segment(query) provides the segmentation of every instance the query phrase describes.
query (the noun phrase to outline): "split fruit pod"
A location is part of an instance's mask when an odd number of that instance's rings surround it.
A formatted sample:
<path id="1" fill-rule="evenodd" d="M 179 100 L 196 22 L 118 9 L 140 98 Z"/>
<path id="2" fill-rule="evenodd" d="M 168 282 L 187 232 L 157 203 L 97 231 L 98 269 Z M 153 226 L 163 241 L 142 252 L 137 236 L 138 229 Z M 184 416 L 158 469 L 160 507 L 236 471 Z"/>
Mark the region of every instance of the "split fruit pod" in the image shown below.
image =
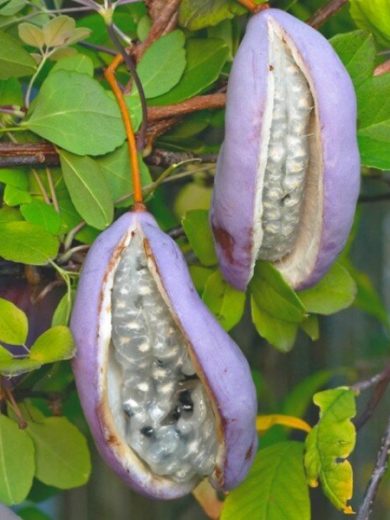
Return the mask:
<path id="1" fill-rule="evenodd" d="M 225 125 L 225 138 L 219 155 L 211 213 L 211 222 L 222 272 L 227 280 L 238 289 L 244 290 L 252 277 L 256 259 L 270 260 L 293 287 L 299 289 L 311 286 L 322 277 L 345 245 L 353 220 L 360 185 L 360 166 L 356 135 L 356 98 L 350 77 L 328 41 L 317 31 L 283 11 L 268 9 L 252 17 L 233 63 L 228 86 Z"/>
<path id="2" fill-rule="evenodd" d="M 248 363 L 238 347 L 219 325 L 196 293 L 180 250 L 168 235 L 162 232 L 150 213 L 139 211 L 125 214 L 97 238 L 87 256 L 81 275 L 71 321 L 77 349 L 73 367 L 81 403 L 98 449 L 109 466 L 130 486 L 144 495 L 162 499 L 173 499 L 187 494 L 206 476 L 217 489 L 227 490 L 236 486 L 245 476 L 252 462 L 257 446 L 255 425 L 256 397 Z"/>

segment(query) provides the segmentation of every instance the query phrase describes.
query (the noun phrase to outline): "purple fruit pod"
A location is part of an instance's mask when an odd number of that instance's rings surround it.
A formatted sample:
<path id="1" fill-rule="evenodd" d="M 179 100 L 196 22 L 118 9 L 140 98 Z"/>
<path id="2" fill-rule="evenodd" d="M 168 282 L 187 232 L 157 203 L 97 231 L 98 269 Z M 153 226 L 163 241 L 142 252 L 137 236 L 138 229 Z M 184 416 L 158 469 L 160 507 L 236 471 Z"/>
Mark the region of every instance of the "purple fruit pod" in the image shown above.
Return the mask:
<path id="1" fill-rule="evenodd" d="M 192 284 L 184 258 L 173 240 L 161 231 L 151 215 L 141 211 L 126 213 L 98 237 L 88 254 L 82 271 L 71 320 L 71 327 L 77 347 L 73 368 L 81 403 L 98 449 L 106 463 L 131 487 L 142 494 L 153 498 L 172 499 L 188 494 L 206 476 L 217 489 L 229 490 L 243 480 L 252 462 L 257 446 L 256 423 L 256 395 L 248 363 L 238 347 L 217 322 L 202 302 Z"/>
<path id="2" fill-rule="evenodd" d="M 256 259 L 270 260 L 293 287 L 299 289 L 314 285 L 326 272 L 345 244 L 353 221 L 360 183 L 360 163 L 356 135 L 356 97 L 350 77 L 330 44 L 319 32 L 285 12 L 275 9 L 268 9 L 252 17 L 233 63 L 228 86 L 225 125 L 225 138 L 219 156 L 210 218 L 221 268 L 226 279 L 238 289 L 245 290 L 253 274 Z"/>

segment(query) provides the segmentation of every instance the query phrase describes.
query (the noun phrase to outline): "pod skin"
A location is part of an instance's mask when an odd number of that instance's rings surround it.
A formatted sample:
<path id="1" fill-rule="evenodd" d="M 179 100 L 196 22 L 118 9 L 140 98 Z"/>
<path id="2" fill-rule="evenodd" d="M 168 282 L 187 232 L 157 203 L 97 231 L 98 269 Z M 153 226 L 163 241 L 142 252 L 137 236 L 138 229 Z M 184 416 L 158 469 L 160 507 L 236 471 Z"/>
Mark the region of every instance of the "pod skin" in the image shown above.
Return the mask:
<path id="1" fill-rule="evenodd" d="M 263 237 L 262 218 L 265 210 L 262 195 L 270 134 L 270 123 L 276 72 L 269 40 L 275 39 L 286 49 L 309 89 L 314 106 L 304 135 L 309 155 L 297 234 L 293 247 L 278 259 L 269 258 L 294 288 L 301 289 L 313 285 L 323 276 L 345 244 L 352 224 L 359 190 L 360 174 L 359 154 L 356 139 L 356 102 L 352 83 L 344 67 L 328 42 L 320 33 L 285 12 L 270 8 L 252 17 L 234 61 L 229 80 L 226 109 L 225 139 L 219 155 L 211 213 L 211 222 L 221 267 L 225 277 L 236 288 L 244 291 L 251 278 Z M 292 91 L 287 81 L 285 97 Z M 283 193 L 277 203 L 283 206 Z M 284 240 L 282 228 L 280 240 Z"/>
<path id="2" fill-rule="evenodd" d="M 218 450 L 215 467 L 211 477 L 212 484 L 219 489 L 227 490 L 235 486 L 245 477 L 256 451 L 257 439 L 255 428 L 256 406 L 255 392 L 247 362 L 237 346 L 218 324 L 199 298 L 193 286 L 182 254 L 174 242 L 160 230 L 152 216 L 144 211 L 124 214 L 107 230 L 99 236 L 87 256 L 81 276 L 71 321 L 71 327 L 78 347 L 73 367 L 81 403 L 98 449 L 108 465 L 131 487 L 142 494 L 153 498 L 172 499 L 188 494 L 198 482 L 193 479 L 189 482 L 175 482 L 169 478 L 153 474 L 148 466 L 126 445 L 117 428 L 107 400 L 107 374 L 108 352 L 110 348 L 110 324 L 111 304 L 110 300 L 112 272 L 124 246 L 124 240 L 134 232 L 142 235 L 148 257 L 152 259 L 177 322 L 184 333 L 190 345 L 193 363 L 217 415 Z"/>

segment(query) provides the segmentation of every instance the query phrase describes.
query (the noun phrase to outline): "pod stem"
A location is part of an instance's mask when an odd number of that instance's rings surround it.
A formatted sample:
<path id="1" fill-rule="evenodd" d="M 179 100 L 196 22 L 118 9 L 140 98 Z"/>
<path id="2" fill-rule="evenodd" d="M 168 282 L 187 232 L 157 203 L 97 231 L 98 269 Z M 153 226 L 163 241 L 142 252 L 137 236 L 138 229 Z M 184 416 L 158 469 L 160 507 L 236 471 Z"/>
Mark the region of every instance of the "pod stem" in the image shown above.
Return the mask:
<path id="1" fill-rule="evenodd" d="M 253 0 L 237 0 L 240 4 L 247 8 L 250 12 L 254 14 L 269 8 L 268 2 L 262 3 L 263 4 L 258 4 Z"/>
<path id="2" fill-rule="evenodd" d="M 127 138 L 128 147 L 131 169 L 131 176 L 133 185 L 134 201 L 134 210 L 144 210 L 142 188 L 136 141 L 130 115 L 122 92 L 115 77 L 115 72 L 119 65 L 123 63 L 124 59 L 122 55 L 118 54 L 104 71 L 104 75 L 114 94 L 118 103 L 124 125 Z"/>

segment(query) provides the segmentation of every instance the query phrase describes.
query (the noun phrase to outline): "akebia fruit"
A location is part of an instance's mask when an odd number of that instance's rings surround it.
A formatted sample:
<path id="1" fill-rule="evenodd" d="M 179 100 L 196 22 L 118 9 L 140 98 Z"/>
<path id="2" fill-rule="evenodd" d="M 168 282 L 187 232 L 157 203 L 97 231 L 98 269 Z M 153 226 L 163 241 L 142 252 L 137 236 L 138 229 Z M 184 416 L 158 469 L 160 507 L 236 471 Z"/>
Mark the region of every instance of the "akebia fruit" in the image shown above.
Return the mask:
<path id="1" fill-rule="evenodd" d="M 192 284 L 183 256 L 174 242 L 160 230 L 150 213 L 139 211 L 125 214 L 99 236 L 89 252 L 83 267 L 71 321 L 77 347 L 74 370 L 81 402 L 99 451 L 108 464 L 132 487 L 147 496 L 165 499 L 176 498 L 189 492 L 207 475 L 216 488 L 227 490 L 238 484 L 246 475 L 256 450 L 256 397 L 248 365 L 240 350 L 218 324 L 199 298 Z"/>
<path id="2" fill-rule="evenodd" d="M 292 286 L 299 289 L 312 285 L 321 278 L 345 244 L 353 219 L 359 188 L 359 156 L 356 138 L 356 106 L 355 95 L 350 78 L 328 41 L 317 31 L 288 14 L 276 9 L 268 9 L 252 17 L 233 63 L 228 85 L 224 141 L 218 160 L 211 214 L 211 221 L 221 268 L 227 280 L 238 289 L 244 290 L 252 276 L 256 258 L 272 261 Z"/>

